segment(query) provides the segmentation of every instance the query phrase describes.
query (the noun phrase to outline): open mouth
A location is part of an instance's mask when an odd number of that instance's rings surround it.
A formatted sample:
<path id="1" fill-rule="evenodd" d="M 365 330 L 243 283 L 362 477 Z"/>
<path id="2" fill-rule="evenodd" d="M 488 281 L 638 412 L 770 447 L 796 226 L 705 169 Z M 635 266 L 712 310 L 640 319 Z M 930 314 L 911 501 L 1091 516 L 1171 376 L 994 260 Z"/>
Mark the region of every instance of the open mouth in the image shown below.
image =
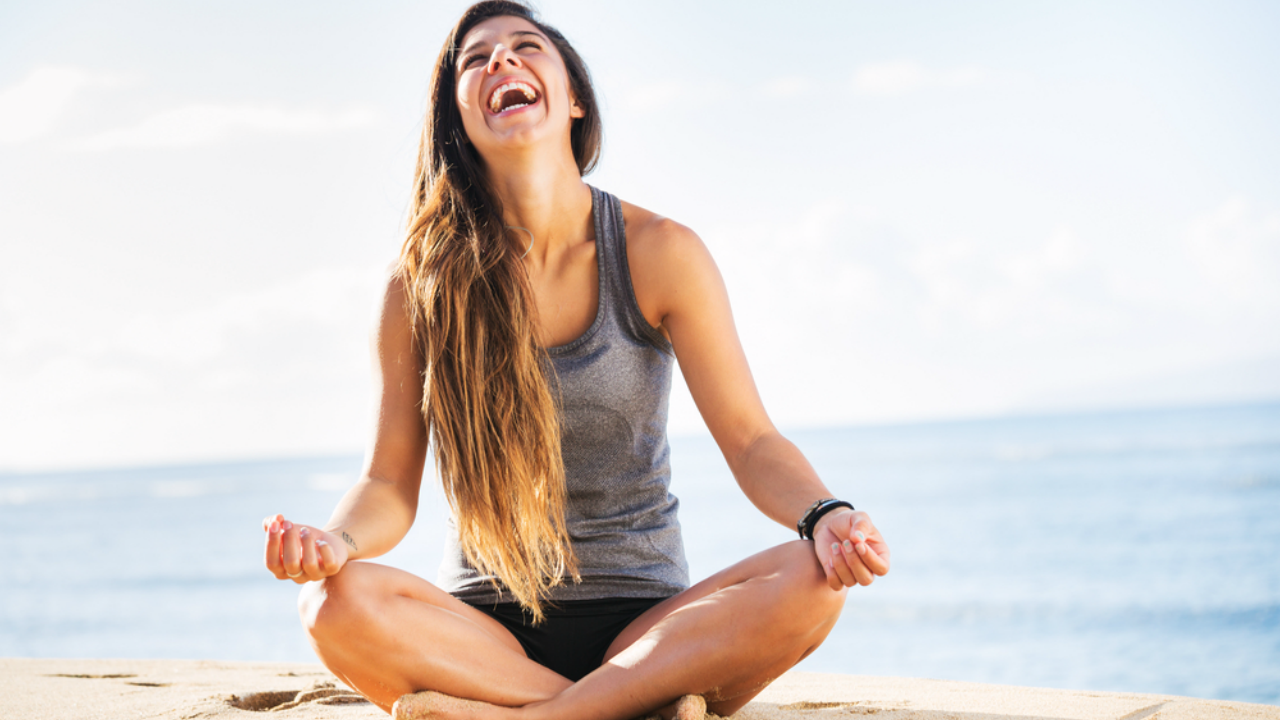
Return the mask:
<path id="1" fill-rule="evenodd" d="M 528 106 L 534 104 L 538 99 L 537 91 L 531 86 L 521 81 L 509 81 L 494 89 L 490 96 L 489 103 L 490 110 L 495 114 L 499 114 L 508 111 Z"/>

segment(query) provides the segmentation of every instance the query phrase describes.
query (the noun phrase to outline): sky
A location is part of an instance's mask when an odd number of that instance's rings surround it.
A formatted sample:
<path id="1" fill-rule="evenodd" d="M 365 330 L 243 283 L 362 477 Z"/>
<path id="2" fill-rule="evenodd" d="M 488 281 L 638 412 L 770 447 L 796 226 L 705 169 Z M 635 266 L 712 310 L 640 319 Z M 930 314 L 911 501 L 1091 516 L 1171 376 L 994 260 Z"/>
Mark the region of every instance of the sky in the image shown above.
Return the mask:
<path id="1" fill-rule="evenodd" d="M 726 278 L 738 327 L 766 405 L 780 427 L 789 428 L 1280 398 L 1280 125 L 1280 6 L 1262 2 L 709 2 L 546 0 L 537 6 L 574 43 L 591 68 L 604 111 L 603 161 L 587 182 L 688 225 L 706 241 Z M 357 452 L 370 430 L 369 329 L 387 271 L 399 247 L 430 66 L 465 2 L 46 2 L 0 7 L 0 470 L 27 470 Z M 705 432 L 682 384 L 672 397 L 672 432 Z"/>

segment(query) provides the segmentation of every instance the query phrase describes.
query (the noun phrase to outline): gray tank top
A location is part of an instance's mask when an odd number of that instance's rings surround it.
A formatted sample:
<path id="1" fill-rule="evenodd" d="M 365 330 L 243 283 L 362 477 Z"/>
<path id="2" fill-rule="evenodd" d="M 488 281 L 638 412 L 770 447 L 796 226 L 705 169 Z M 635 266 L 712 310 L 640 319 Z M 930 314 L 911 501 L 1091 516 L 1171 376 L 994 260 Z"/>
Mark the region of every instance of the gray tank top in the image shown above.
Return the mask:
<path id="1" fill-rule="evenodd" d="M 587 331 L 571 343 L 547 349 L 561 392 L 562 452 L 568 488 L 567 527 L 578 560 L 582 583 L 568 582 L 552 590 L 552 600 L 668 597 L 688 587 L 688 573 L 677 515 L 678 500 L 669 493 L 670 469 L 666 431 L 673 356 L 670 344 L 643 316 L 635 298 L 627 259 L 621 203 L 615 197 L 591 187 L 599 280 L 599 300 L 595 319 Z M 475 604 L 515 601 L 507 592 L 495 591 L 489 577 L 470 567 L 459 545 L 457 530 L 451 518 L 446 549 L 436 584 L 462 600 Z"/>

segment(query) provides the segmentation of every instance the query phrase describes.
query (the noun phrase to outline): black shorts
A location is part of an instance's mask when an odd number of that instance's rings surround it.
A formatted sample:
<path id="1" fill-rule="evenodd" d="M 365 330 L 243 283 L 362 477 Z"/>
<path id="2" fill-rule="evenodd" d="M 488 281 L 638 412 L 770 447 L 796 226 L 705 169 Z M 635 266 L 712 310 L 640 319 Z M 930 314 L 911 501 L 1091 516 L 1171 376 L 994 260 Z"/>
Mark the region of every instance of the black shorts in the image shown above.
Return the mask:
<path id="1" fill-rule="evenodd" d="M 573 681 L 577 681 L 601 665 L 609 645 L 635 619 L 666 598 L 606 598 L 606 599 L 562 601 L 544 608 L 545 621 L 534 627 L 531 615 L 517 603 L 471 604 L 476 608 L 496 619 L 517 638 L 529 658 Z"/>

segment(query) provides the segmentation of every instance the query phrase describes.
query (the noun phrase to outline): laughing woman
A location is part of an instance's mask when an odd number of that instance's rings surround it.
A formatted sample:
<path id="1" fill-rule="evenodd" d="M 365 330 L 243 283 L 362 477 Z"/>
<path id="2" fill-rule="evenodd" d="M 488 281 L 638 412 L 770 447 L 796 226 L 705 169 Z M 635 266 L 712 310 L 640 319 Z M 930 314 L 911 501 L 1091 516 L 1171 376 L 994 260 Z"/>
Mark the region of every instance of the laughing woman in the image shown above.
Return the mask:
<path id="1" fill-rule="evenodd" d="M 834 498 L 796 447 L 778 433 L 764 410 L 734 328 L 725 286 L 705 246 L 691 230 L 583 183 L 601 149 L 600 113 L 586 67 L 565 39 L 521 4 L 482 1 L 466 11 L 449 36 L 435 66 L 420 150 L 407 238 L 387 290 L 375 342 L 381 407 L 365 470 L 323 529 L 296 524 L 279 515 L 265 519 L 267 569 L 304 586 L 299 603 L 303 623 L 320 660 L 342 680 L 396 717 L 632 718 L 660 710 L 665 716 L 700 717 L 704 707 L 727 717 L 819 645 L 837 621 L 848 589 L 889 571 L 889 549 L 867 515 Z M 762 512 L 804 537 L 754 555 L 690 587 L 669 476 L 666 414 L 672 367 L 677 358 L 694 399 L 743 491 Z M 429 446 L 452 511 L 449 550 L 437 584 L 366 559 L 388 552 L 413 524 Z"/>

